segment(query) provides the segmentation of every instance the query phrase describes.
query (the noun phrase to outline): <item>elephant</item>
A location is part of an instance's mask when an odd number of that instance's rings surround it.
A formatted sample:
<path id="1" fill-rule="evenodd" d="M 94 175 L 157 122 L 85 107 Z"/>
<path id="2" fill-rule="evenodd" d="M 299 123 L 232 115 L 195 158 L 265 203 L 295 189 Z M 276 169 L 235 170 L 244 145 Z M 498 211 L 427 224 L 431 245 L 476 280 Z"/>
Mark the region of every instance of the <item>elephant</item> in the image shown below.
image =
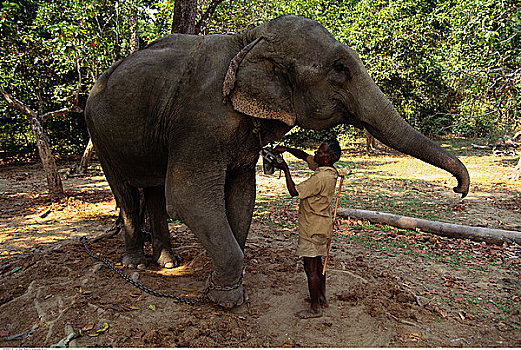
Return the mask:
<path id="1" fill-rule="evenodd" d="M 213 270 L 207 281 L 207 297 L 214 303 L 229 308 L 241 305 L 246 298 L 242 278 L 246 240 L 252 220 L 256 194 L 256 165 L 262 147 L 281 138 L 296 125 L 306 129 L 323 130 L 343 123 L 367 130 L 385 145 L 450 172 L 458 181 L 454 191 L 465 196 L 468 192 L 470 180 L 467 169 L 459 159 L 416 130 L 402 118 L 369 75 L 354 49 L 336 40 L 320 23 L 300 16 L 285 15 L 266 22 L 256 27 L 234 35 L 212 35 L 202 36 L 174 34 L 157 39 L 144 48 L 115 63 L 99 77 L 90 92 L 85 109 L 86 124 L 95 147 L 103 170 L 123 217 L 125 250 L 123 265 L 136 266 L 146 263 L 139 217 L 139 189 L 143 189 L 146 205 L 149 211 L 152 234 L 153 260 L 161 266 L 172 267 L 177 263 L 170 245 L 167 218 L 174 215 L 187 225 L 208 252 L 213 262 Z"/>

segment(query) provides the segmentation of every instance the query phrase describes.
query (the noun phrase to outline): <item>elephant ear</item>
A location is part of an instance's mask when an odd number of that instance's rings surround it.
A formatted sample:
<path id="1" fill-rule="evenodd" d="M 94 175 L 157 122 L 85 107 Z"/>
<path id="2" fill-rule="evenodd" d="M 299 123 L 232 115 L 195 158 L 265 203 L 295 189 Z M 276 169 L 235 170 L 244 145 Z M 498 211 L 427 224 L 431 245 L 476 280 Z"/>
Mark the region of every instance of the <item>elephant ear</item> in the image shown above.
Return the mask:
<path id="1" fill-rule="evenodd" d="M 274 58 L 274 52 L 270 50 L 268 40 L 261 37 L 244 47 L 231 61 L 223 85 L 224 102 L 229 97 L 235 110 L 253 117 L 259 118 L 280 120 L 290 126 L 295 125 L 296 117 L 292 103 L 292 93 L 288 81 Z"/>

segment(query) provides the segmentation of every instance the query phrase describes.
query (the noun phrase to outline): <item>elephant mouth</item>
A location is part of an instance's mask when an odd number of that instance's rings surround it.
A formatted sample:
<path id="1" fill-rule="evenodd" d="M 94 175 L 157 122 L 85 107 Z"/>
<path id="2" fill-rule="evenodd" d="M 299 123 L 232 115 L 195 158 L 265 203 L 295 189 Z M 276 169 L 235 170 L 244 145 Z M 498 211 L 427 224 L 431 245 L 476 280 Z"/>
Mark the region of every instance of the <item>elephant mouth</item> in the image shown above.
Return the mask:
<path id="1" fill-rule="evenodd" d="M 345 101 L 342 97 L 337 97 L 333 99 L 335 106 L 335 114 L 338 114 L 340 117 L 340 124 L 348 124 L 353 126 L 359 129 L 363 129 L 363 123 L 356 115 L 351 107 Z"/>

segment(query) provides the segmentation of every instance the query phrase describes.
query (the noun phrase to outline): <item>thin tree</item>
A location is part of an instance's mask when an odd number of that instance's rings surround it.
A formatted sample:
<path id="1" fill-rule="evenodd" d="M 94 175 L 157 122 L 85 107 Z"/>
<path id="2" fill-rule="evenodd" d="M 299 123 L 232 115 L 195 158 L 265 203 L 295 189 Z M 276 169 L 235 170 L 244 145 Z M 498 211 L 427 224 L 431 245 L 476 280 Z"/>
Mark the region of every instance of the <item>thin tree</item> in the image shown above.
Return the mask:
<path id="1" fill-rule="evenodd" d="M 130 16 L 129 20 L 130 38 L 130 54 L 131 54 L 139 50 L 139 45 L 138 22 L 138 7 L 137 0 L 131 0 L 130 3 Z"/>
<path id="2" fill-rule="evenodd" d="M 196 17 L 198 5 L 197 0 L 175 0 L 174 14 L 171 33 L 192 34 L 198 35 L 204 32 L 214 13 L 219 4 L 223 2 L 223 0 L 213 0 L 208 7 L 206 11 L 199 20 L 200 21 L 196 22 Z"/>
<path id="3" fill-rule="evenodd" d="M 0 87 L 0 94 L 8 106 L 17 110 L 28 117 L 31 123 L 32 129 L 46 178 L 49 192 L 52 196 L 60 198 L 64 196 L 63 184 L 59 175 L 55 160 L 51 152 L 49 138 L 42 124 L 44 120 L 53 117 L 63 115 L 70 112 L 74 112 L 78 113 L 83 111 L 76 105 L 71 107 L 67 107 L 51 112 L 40 114 L 10 94 Z"/>

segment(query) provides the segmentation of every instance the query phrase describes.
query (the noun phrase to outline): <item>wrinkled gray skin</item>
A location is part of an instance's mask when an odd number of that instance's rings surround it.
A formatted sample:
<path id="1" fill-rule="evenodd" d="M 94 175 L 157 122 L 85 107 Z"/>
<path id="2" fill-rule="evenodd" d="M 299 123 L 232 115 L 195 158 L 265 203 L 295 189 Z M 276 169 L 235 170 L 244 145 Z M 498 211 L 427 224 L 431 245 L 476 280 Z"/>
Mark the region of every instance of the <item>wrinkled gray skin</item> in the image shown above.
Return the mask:
<path id="1" fill-rule="evenodd" d="M 153 256 L 156 262 L 163 266 L 177 263 L 169 244 L 167 215 L 177 215 L 197 236 L 209 253 L 214 263 L 214 285 L 225 287 L 240 285 L 230 290 L 214 289 L 208 294 L 211 300 L 228 308 L 244 302 L 244 290 L 239 281 L 243 267 L 244 250 L 255 201 L 255 167 L 260 149 L 259 137 L 254 133 L 254 119 L 258 121 L 263 145 L 280 138 L 295 125 L 311 129 L 325 129 L 343 123 L 365 128 L 384 144 L 446 170 L 456 177 L 458 184 L 453 190 L 466 196 L 469 186 L 469 176 L 466 168 L 457 158 L 416 131 L 399 116 L 391 104 L 367 73 L 357 54 L 349 47 L 340 43 L 318 22 L 295 16 L 283 16 L 243 33 L 231 36 L 213 35 L 208 36 L 170 35 L 158 40 L 114 65 L 103 74 L 92 89 L 86 107 L 87 124 L 105 174 L 124 217 L 125 233 L 125 249 L 124 264 L 136 266 L 145 262 L 143 247 L 144 238 L 139 229 L 139 187 L 144 188 L 145 199 L 151 216 Z"/>

